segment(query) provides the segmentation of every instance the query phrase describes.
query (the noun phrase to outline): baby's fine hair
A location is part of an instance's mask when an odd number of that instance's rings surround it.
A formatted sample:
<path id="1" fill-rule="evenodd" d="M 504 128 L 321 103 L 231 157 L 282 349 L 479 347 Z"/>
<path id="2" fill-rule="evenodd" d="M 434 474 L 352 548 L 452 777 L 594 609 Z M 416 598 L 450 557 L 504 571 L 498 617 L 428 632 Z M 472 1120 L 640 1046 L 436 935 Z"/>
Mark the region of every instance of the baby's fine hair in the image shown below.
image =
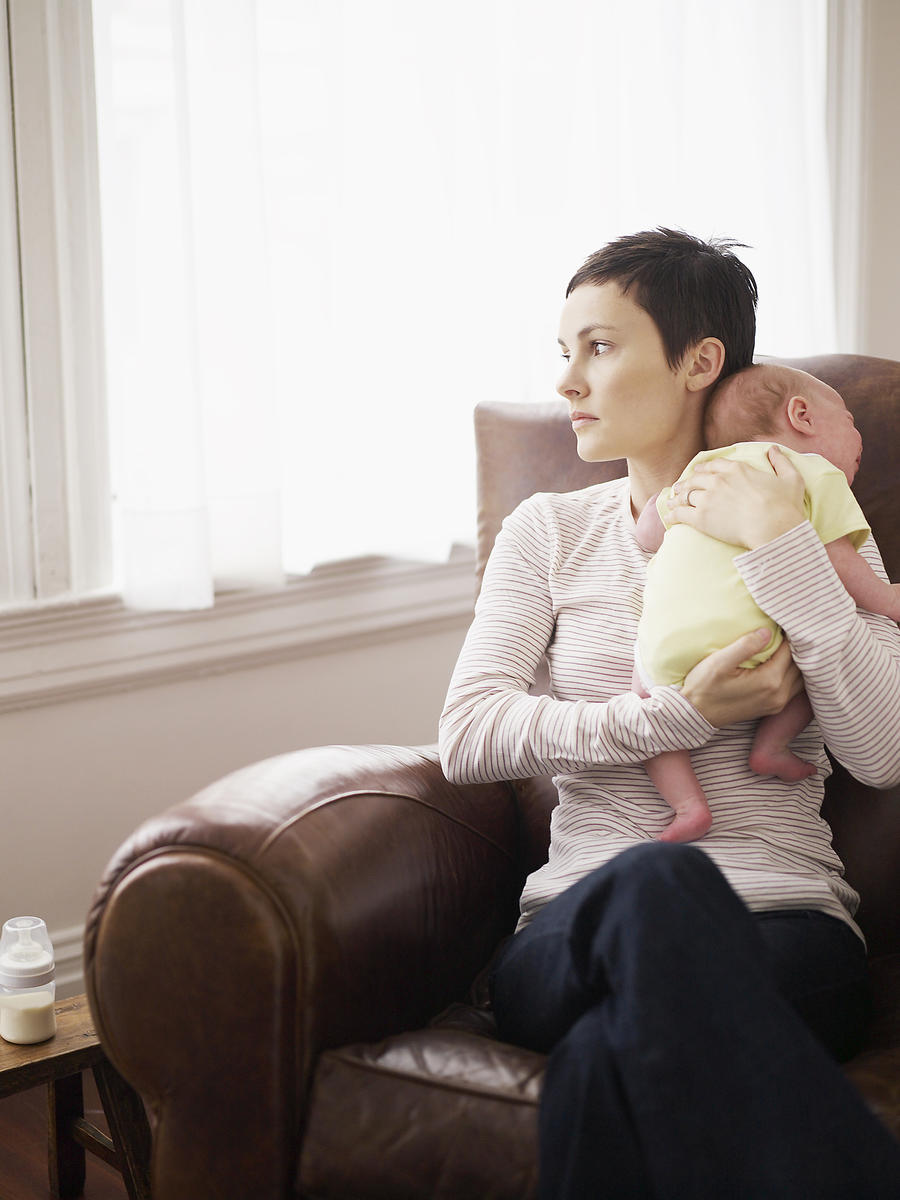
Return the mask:
<path id="1" fill-rule="evenodd" d="M 704 417 L 704 441 L 708 448 L 730 445 L 737 442 L 760 440 L 775 440 L 781 429 L 786 402 L 796 389 L 796 375 L 788 368 L 775 364 L 756 364 L 734 374 L 718 383 L 708 401 Z"/>

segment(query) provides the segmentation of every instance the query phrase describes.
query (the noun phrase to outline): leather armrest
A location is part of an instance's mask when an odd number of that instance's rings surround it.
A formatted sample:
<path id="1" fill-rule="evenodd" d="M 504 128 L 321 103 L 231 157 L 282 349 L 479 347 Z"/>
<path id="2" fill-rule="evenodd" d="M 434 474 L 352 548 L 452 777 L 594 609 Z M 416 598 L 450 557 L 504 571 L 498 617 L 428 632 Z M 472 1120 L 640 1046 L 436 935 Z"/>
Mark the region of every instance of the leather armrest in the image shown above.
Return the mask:
<path id="1" fill-rule="evenodd" d="M 212 1142 L 253 1143 L 252 1165 L 243 1176 L 231 1155 L 215 1194 L 239 1196 L 253 1174 L 252 1195 L 283 1195 L 293 1167 L 307 1083 L 316 1056 L 324 1047 L 374 1039 L 421 1024 L 463 991 L 513 923 L 521 880 L 516 862 L 518 828 L 513 790 L 506 783 L 456 787 L 444 780 L 434 748 L 326 747 L 282 756 L 241 770 L 141 826 L 113 858 L 95 896 L 84 940 L 87 986 L 100 1039 L 111 1059 L 147 1100 L 155 1117 L 154 1196 L 202 1194 L 210 1181 Z"/>

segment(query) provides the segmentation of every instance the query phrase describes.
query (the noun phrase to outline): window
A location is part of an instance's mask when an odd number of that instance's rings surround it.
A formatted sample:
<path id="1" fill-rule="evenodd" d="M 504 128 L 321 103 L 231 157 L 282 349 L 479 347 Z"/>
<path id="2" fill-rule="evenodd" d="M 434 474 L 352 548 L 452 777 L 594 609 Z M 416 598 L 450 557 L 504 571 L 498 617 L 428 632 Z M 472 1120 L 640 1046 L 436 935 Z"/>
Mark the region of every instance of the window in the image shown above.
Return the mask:
<path id="1" fill-rule="evenodd" d="M 450 9 L 413 0 L 7 0 L 15 108 L 0 153 L 15 161 L 18 192 L 0 195 L 2 362 L 2 603 L 58 597 L 114 586 L 148 609 L 210 604 L 216 584 L 272 583 L 330 558 L 379 553 L 440 560 L 474 528 L 470 411 L 478 399 L 544 400 L 553 396 L 555 329 L 564 282 L 586 254 L 617 233 L 659 223 L 745 239 L 761 291 L 758 348 L 765 353 L 823 352 L 835 345 L 825 108 L 827 4 L 817 0 L 726 6 L 706 0 L 691 4 L 462 0 Z"/>

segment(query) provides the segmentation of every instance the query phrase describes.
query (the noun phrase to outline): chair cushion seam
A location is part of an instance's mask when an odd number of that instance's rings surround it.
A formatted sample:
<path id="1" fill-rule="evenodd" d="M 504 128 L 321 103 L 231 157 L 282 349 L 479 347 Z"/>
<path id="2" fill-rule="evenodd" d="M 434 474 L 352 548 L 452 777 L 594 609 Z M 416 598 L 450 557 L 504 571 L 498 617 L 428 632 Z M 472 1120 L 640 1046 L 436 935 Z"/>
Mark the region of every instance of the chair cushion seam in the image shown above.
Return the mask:
<path id="1" fill-rule="evenodd" d="M 530 1106 L 535 1106 L 538 1102 L 537 1098 L 520 1097 L 468 1084 L 459 1085 L 431 1076 L 414 1075 L 395 1068 L 367 1062 L 337 1050 L 323 1051 L 323 1057 L 326 1055 L 354 1069 L 360 1069 L 374 1074 L 391 1076 L 396 1079 L 403 1080 L 420 1087 L 434 1087 L 447 1091 L 459 1092 L 483 1098 L 493 1099 L 499 1102 Z"/>

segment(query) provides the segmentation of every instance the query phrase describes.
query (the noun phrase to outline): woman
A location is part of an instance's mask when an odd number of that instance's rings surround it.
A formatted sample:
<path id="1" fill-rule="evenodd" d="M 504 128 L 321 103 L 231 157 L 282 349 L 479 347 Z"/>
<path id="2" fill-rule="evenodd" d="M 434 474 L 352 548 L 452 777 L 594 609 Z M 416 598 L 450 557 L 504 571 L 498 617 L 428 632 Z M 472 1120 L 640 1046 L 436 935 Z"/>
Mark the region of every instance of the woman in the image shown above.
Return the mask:
<path id="1" fill-rule="evenodd" d="M 757 603 L 786 630 L 787 640 L 768 662 L 750 672 L 739 667 L 769 637 L 760 630 L 704 660 L 678 688 L 655 688 L 646 700 L 631 694 L 632 654 L 647 559 L 634 537 L 635 518 L 651 496 L 673 481 L 702 446 L 703 406 L 716 380 L 751 363 L 755 332 L 756 282 L 728 246 L 661 229 L 620 239 L 590 257 L 569 285 L 559 333 L 566 365 L 558 391 L 568 401 L 580 457 L 589 461 L 626 458 L 628 478 L 566 495 L 532 496 L 506 520 L 489 562 L 473 625 L 453 676 L 441 724 L 441 758 L 447 777 L 460 783 L 554 773 L 561 800 L 552 817 L 549 861 L 525 882 L 518 930 L 502 954 L 495 974 L 494 1003 L 501 1037 L 550 1054 L 540 1113 L 541 1195 L 545 1197 L 878 1197 L 900 1194 L 900 1149 L 845 1081 L 835 1061 L 854 1052 L 865 1024 L 867 999 L 865 947 L 853 917 L 859 898 L 847 884 L 819 812 L 828 765 L 823 742 L 861 780 L 882 787 L 900 781 L 900 636 L 893 622 L 855 611 L 802 512 L 802 481 L 783 458 L 771 477 L 724 461 L 713 465 L 679 499 L 675 517 L 748 550 L 737 563 Z M 639 765 L 654 754 L 687 748 L 715 816 L 712 831 L 694 847 L 658 843 L 671 814 Z M 816 716 L 795 749 L 820 769 L 798 785 L 756 777 L 746 767 L 755 719 L 781 708 L 801 688 L 801 673 Z M 528 694 L 544 653 L 551 664 L 552 695 Z M 884 574 L 872 541 L 862 552 Z"/>

